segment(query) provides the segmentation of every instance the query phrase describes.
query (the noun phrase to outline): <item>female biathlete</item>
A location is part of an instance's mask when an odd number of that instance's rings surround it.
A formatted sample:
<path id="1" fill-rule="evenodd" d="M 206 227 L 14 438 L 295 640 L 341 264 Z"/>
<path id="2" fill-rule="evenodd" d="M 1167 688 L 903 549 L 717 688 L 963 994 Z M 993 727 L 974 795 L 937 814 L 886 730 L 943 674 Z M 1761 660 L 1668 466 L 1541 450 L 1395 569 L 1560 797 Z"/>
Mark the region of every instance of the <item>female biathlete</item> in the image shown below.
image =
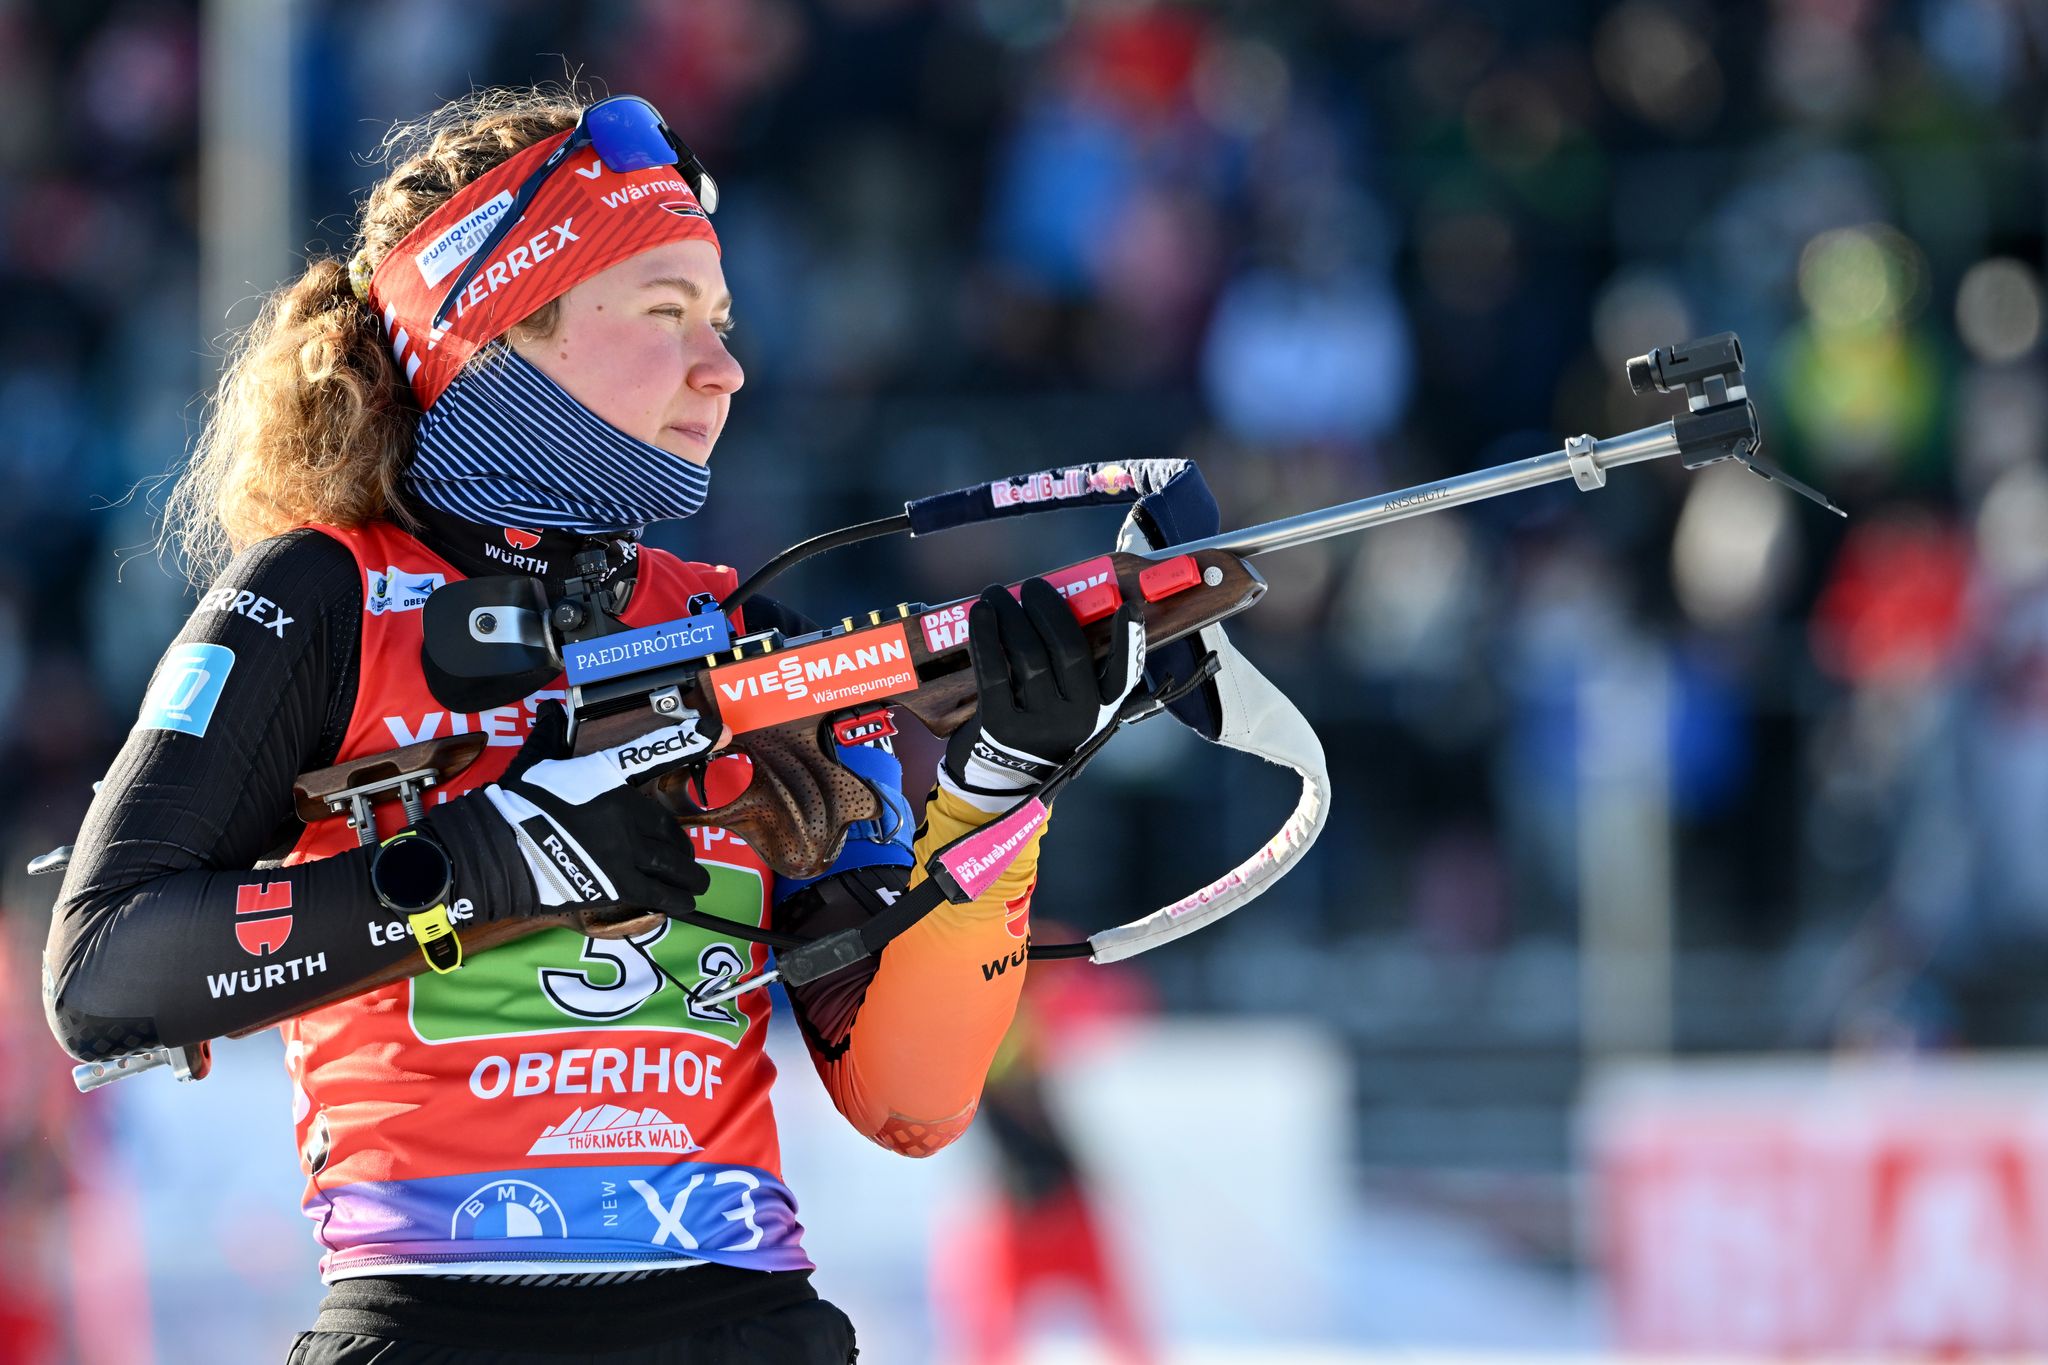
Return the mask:
<path id="1" fill-rule="evenodd" d="M 77 840 L 47 949 L 46 1012 L 57 1037 L 79 1059 L 213 1038 L 305 1005 L 284 1027 L 305 1190 L 329 1294 L 292 1362 L 844 1362 L 856 1355 L 851 1324 L 813 1291 L 769 1104 L 766 991 L 706 1006 L 688 988 L 763 964 L 758 945 L 671 919 L 626 941 L 549 927 L 438 970 L 313 1009 L 336 988 L 424 950 L 390 882 L 448 877 L 453 928 L 589 905 L 688 910 L 805 936 L 860 923 L 922 879 L 925 854 L 993 817 L 1092 734 L 1133 684 L 1141 642 L 1099 669 L 1061 598 L 1042 582 L 985 594 L 970 616 L 980 710 L 950 743 L 913 844 L 896 757 L 873 743 L 844 748 L 845 762 L 890 796 L 884 818 L 855 829 L 830 873 L 807 883 L 781 879 L 733 832 L 677 827 L 618 751 L 570 756 L 558 678 L 537 677 L 522 703 L 485 707 L 422 659 L 422 605 L 462 577 L 525 573 L 559 590 L 580 552 L 601 549 L 628 627 L 690 616 L 736 586 L 733 572 L 639 546 L 642 527 L 697 512 L 742 369 L 725 345 L 732 311 L 712 222 L 717 187 L 647 102 L 492 90 L 393 133 L 393 169 L 368 195 L 351 257 L 319 260 L 274 296 L 235 354 L 170 514 L 202 576 L 230 559 L 165 657 Z M 796 1016 L 832 1102 L 858 1131 L 893 1152 L 925 1156 L 967 1127 L 1024 974 L 983 969 L 1021 947 L 1037 859 L 1035 844 L 973 905 L 941 906 L 868 963 L 793 992 Z M 295 774 L 455 731 L 488 735 L 489 747 L 410 826 L 396 801 L 377 809 L 379 847 L 362 847 L 343 817 L 300 823 L 290 793 Z M 709 795 L 729 800 L 749 779 L 744 757 L 710 758 Z M 804 628 L 792 611 L 758 599 L 735 626 Z M 683 728 L 672 751 L 702 754 L 716 739 Z"/>

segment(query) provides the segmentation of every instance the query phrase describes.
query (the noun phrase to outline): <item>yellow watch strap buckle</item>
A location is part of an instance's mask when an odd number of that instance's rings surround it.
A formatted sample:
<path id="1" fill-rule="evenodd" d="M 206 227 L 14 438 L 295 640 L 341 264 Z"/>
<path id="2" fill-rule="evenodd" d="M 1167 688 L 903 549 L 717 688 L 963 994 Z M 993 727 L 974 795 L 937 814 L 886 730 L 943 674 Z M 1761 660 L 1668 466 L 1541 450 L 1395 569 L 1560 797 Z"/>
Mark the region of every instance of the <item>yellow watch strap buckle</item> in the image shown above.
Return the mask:
<path id="1" fill-rule="evenodd" d="M 451 921 L 447 906 L 443 904 L 406 915 L 414 936 L 430 968 L 444 975 L 462 966 L 463 956 L 460 940 Z"/>

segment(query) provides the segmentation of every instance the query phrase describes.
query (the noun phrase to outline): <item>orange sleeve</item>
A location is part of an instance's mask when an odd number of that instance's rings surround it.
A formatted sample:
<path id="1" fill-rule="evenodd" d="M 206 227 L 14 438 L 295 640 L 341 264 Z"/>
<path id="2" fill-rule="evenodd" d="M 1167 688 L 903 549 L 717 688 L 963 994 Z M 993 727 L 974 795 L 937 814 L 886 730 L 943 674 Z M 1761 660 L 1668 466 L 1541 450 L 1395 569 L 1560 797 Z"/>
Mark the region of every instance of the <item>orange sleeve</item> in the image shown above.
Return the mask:
<path id="1" fill-rule="evenodd" d="M 1029 907 L 1044 830 L 1042 826 L 995 885 L 970 905 L 943 904 L 885 946 L 843 1047 L 811 1053 L 834 1104 L 856 1129 L 880 1145 L 905 1155 L 925 1157 L 964 1133 L 976 1110 L 991 1062 L 1011 1023 L 1025 975 Z M 912 887 L 926 880 L 923 865 L 933 851 L 993 818 L 942 791 L 934 790 L 916 840 Z"/>

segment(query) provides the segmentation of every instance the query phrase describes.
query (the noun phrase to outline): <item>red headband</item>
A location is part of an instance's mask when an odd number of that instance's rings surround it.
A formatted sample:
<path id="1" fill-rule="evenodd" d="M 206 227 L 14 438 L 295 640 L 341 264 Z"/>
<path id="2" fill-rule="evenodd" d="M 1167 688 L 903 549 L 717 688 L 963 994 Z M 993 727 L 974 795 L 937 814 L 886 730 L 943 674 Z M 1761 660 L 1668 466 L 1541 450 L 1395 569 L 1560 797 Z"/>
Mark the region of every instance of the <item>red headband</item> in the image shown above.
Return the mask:
<path id="1" fill-rule="evenodd" d="M 455 276 L 498 222 L 531 172 L 571 135 L 566 132 L 528 148 L 462 188 L 387 255 L 371 276 L 368 295 L 423 410 L 431 406 L 474 352 L 579 283 L 628 258 L 669 241 L 704 240 L 718 246 L 715 231 L 679 171 L 670 165 L 619 174 L 607 168 L 594 150 L 581 149 L 547 177 L 512 230 L 456 298 L 443 331 L 431 335 L 431 322 Z"/>

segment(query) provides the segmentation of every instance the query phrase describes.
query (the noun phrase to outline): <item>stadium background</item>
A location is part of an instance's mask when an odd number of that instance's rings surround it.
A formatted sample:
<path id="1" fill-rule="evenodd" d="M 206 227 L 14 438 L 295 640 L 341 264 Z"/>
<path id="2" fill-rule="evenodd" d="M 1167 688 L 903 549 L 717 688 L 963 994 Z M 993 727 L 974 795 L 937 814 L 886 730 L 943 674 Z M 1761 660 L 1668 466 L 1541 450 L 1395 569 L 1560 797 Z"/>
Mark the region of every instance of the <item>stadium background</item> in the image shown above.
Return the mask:
<path id="1" fill-rule="evenodd" d="M 730 0 L 15 3 L 0 7 L 0 829 L 0 1353 L 31 1362 L 276 1358 L 316 1298 L 273 1038 L 234 1046 L 199 1088 L 151 1076 L 80 1099 L 38 1017 L 35 964 L 54 887 L 20 874 L 27 857 L 66 841 L 192 596 L 154 551 L 153 505 L 196 430 L 223 334 L 309 249 L 342 250 L 384 126 L 476 84 L 577 79 L 652 99 L 713 170 L 746 372 L 705 515 L 654 540 L 734 564 L 938 489 L 1079 460 L 1195 456 L 1238 525 L 1653 424 L 1671 407 L 1626 393 L 1625 356 L 1721 328 L 1742 334 L 1769 454 L 1849 507 L 1844 523 L 1734 468 L 1631 467 L 1594 497 L 1555 487 L 1270 559 L 1271 597 L 1232 633 L 1319 726 L 1338 792 L 1331 827 L 1300 872 L 1233 921 L 1127 968 L 1092 1028 L 1046 1063 L 1149 1333 L 1168 1359 L 1331 1359 L 1373 1350 L 2048 1350 L 2029 1280 L 2048 1251 L 2048 1151 L 2030 1049 L 2048 1037 L 2039 981 L 2048 960 L 2048 389 L 2041 366 L 2043 10 L 2016 0 L 1211 3 L 1128 0 Z M 779 1090 L 822 1287 L 853 1309 L 878 1360 L 965 1359 L 950 1264 L 996 1164 L 984 1139 L 930 1163 L 887 1162 L 836 1123 L 800 1062 Z M 1224 870 L 1285 813 L 1290 783 L 1158 726 L 1122 741 L 1060 808 L 1039 904 L 1082 926 L 1130 917 Z M 954 540 L 845 552 L 798 574 L 787 595 L 818 615 L 958 594 L 1100 549 L 1115 518 L 1076 514 Z M 1102 1359 L 1072 1303 L 1037 1318 L 1036 1359 Z"/>

